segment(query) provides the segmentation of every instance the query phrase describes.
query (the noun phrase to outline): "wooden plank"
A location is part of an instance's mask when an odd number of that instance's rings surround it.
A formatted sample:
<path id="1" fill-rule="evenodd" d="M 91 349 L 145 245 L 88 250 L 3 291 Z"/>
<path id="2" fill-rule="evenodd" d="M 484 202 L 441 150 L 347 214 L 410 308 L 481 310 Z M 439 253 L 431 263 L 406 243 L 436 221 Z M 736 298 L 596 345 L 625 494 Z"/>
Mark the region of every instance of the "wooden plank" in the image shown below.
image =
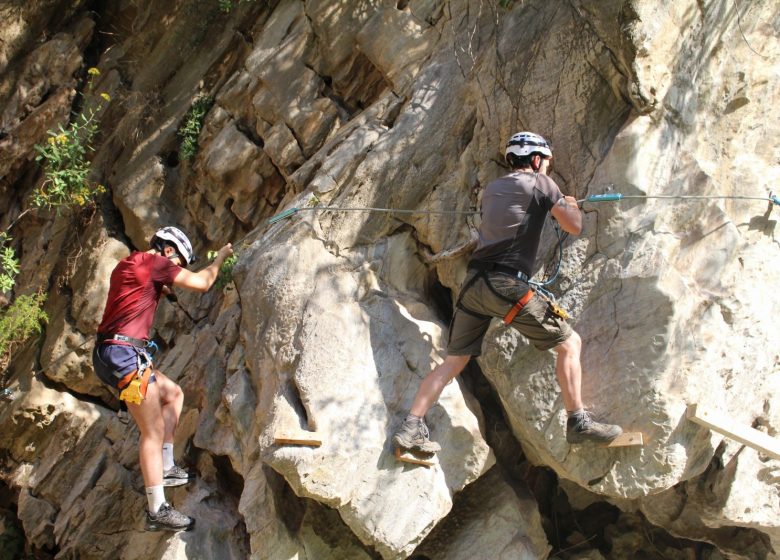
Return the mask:
<path id="1" fill-rule="evenodd" d="M 644 446 L 643 435 L 641 432 L 623 432 L 623 433 L 607 444 L 603 447 L 613 448 L 635 446 Z"/>
<path id="2" fill-rule="evenodd" d="M 736 423 L 715 411 L 701 409 L 696 403 L 687 407 L 686 416 L 689 420 L 706 427 L 736 441 L 753 448 L 775 459 L 780 459 L 780 440 L 751 427 Z"/>
<path id="3" fill-rule="evenodd" d="M 428 461 L 415 457 L 413 453 L 409 451 L 402 453 L 400 448 L 396 447 L 394 452 L 396 460 L 406 463 L 425 466 L 427 468 L 433 467 L 435 463 L 430 461 Z"/>
<path id="4" fill-rule="evenodd" d="M 298 445 L 312 447 L 319 447 L 322 445 L 322 441 L 316 432 L 302 432 L 304 433 L 293 434 L 289 433 L 281 434 L 274 436 L 274 443 L 278 445 Z"/>

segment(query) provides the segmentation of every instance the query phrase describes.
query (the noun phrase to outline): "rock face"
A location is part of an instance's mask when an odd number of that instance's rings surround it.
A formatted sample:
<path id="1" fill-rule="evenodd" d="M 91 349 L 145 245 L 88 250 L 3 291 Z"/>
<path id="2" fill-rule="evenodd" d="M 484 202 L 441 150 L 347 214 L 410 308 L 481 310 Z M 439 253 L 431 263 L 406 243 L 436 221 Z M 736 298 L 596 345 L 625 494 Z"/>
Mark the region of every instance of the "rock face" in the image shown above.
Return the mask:
<path id="1" fill-rule="evenodd" d="M 0 495 L 4 527 L 20 527 L 28 551 L 64 558 L 547 558 L 639 558 L 645 546 L 678 557 L 771 558 L 780 550 L 780 463 L 684 420 L 686 405 L 700 403 L 777 437 L 780 426 L 780 364 L 773 280 L 778 275 L 776 219 L 767 195 L 780 178 L 776 147 L 780 118 L 764 108 L 777 102 L 779 53 L 777 3 L 684 2 L 662 7 L 646 0 L 547 2 L 432 0 L 413 2 L 242 1 L 188 0 L 178 3 L 110 4 L 94 12 L 80 3 L 30 2 L 9 15 L 0 36 L 0 191 L 4 194 L 0 224 L 12 237 L 23 266 L 14 294 L 48 291 L 46 333 L 17 350 L 3 378 Z M 583 397 L 596 414 L 644 435 L 645 446 L 616 449 L 568 445 L 553 353 L 538 352 L 513 330 L 494 323 L 472 372 L 448 386 L 426 419 L 442 449 L 429 469 L 395 462 L 388 438 L 408 410 L 421 380 L 446 354 L 447 323 L 466 268 L 483 186 L 504 172 L 503 145 L 511 133 L 526 129 L 550 138 L 555 153 L 553 177 L 565 193 L 581 199 L 611 191 L 627 196 L 620 202 L 585 202 L 583 235 L 565 241 L 560 275 L 552 288 L 583 340 Z M 167 494 L 177 507 L 197 518 L 197 531 L 169 536 L 143 532 L 143 489 L 137 462 L 137 427 L 117 413 L 118 401 L 91 373 L 91 352 L 113 264 L 134 250 L 145 250 L 153 230 L 170 222 L 189 232 L 198 255 L 233 241 L 239 258 L 228 287 L 161 303 L 155 327 L 158 366 L 185 390 L 185 405 L 175 442 L 177 460 L 200 474 L 195 483 Z M 111 189 L 94 208 L 57 214 L 29 208 L 28 195 L 43 182 L 33 147 L 100 91 L 109 94 L 93 159 L 93 178 Z M 181 154 L 179 130 L 196 98 L 214 101 L 199 128 L 197 156 L 187 161 Z M 561 536 L 551 525 L 567 495 L 569 512 L 600 511 L 599 520 Z M 555 234 L 544 231 L 537 278 L 548 277 L 555 266 Z M 318 448 L 278 445 L 275 435 L 310 431 L 323 441 Z M 541 486 L 523 474 L 541 468 L 553 482 Z M 85 89 L 86 67 L 100 69 L 92 94 Z M 400 209 L 417 212 L 333 211 L 332 207 Z M 291 207 L 298 211 L 271 224 L 267 219 Z"/>

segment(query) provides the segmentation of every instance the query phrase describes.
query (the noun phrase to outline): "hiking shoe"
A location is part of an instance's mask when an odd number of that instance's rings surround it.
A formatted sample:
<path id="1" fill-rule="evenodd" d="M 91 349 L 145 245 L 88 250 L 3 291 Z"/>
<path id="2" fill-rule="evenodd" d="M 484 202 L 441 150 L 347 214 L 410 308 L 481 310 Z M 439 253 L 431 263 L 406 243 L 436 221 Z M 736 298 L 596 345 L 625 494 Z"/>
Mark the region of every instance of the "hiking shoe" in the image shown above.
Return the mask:
<path id="1" fill-rule="evenodd" d="M 406 419 L 393 436 L 392 441 L 396 446 L 413 451 L 418 451 L 431 454 L 439 452 L 441 448 L 438 443 L 430 441 L 428 428 L 423 419 Z"/>
<path id="2" fill-rule="evenodd" d="M 174 509 L 168 502 L 164 502 L 161 506 L 157 513 L 153 514 L 147 510 L 146 513 L 146 531 L 160 531 L 164 530 L 179 531 L 190 531 L 194 526 L 195 520 Z"/>
<path id="3" fill-rule="evenodd" d="M 567 421 L 566 438 L 567 442 L 574 444 L 589 440 L 597 442 L 608 443 L 614 439 L 622 433 L 622 429 L 620 426 L 596 422 L 593 418 L 591 412 L 585 411 L 582 413 L 574 416 L 570 416 Z"/>
<path id="4" fill-rule="evenodd" d="M 186 484 L 196 477 L 178 466 L 174 464 L 172 468 L 163 472 L 163 485 L 166 487 L 174 487 Z"/>

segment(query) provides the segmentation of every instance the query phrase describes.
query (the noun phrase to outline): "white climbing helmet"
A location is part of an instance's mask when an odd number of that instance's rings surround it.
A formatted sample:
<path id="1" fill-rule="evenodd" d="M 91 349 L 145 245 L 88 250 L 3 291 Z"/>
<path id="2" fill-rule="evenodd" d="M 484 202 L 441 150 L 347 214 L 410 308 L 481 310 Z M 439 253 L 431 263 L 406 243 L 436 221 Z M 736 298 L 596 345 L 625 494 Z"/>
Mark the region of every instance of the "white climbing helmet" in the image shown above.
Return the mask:
<path id="1" fill-rule="evenodd" d="M 508 141 L 506 146 L 505 157 L 510 154 L 514 154 L 521 157 L 530 155 L 534 153 L 539 153 L 545 158 L 552 158 L 552 152 L 548 143 L 542 136 L 529 132 L 520 132 L 513 135 Z"/>
<path id="2" fill-rule="evenodd" d="M 154 248 L 159 240 L 169 242 L 175 246 L 179 255 L 185 260 L 185 264 L 191 264 L 196 261 L 192 246 L 188 238 L 179 228 L 168 226 L 158 230 L 154 235 L 150 241 L 150 245 Z"/>

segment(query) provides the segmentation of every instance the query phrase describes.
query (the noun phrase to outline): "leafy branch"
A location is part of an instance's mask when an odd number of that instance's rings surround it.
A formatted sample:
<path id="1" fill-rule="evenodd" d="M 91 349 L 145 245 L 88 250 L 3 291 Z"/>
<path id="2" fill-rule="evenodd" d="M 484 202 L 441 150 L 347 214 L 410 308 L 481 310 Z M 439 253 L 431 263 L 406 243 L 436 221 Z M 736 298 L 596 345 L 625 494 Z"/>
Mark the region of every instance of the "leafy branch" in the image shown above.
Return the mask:
<path id="1" fill-rule="evenodd" d="M 221 265 L 218 277 L 215 283 L 216 289 L 221 289 L 229 284 L 233 281 L 233 269 L 238 260 L 238 256 L 236 254 L 232 254 L 225 259 Z M 211 262 L 217 257 L 217 251 L 210 251 L 207 253 L 207 257 Z"/>
<path id="2" fill-rule="evenodd" d="M 49 130 L 47 142 L 34 146 L 39 155 L 35 158 L 44 168 L 45 179 L 39 188 L 34 191 L 31 197 L 31 202 L 36 208 L 58 209 L 71 206 L 83 206 L 106 191 L 105 186 L 88 181 L 91 170 L 91 164 L 87 157 L 88 152 L 94 152 L 93 140 L 99 129 L 97 114 L 105 102 L 109 102 L 111 98 L 107 93 L 100 93 L 98 111 L 90 110 L 81 113 L 65 128 L 60 124 L 56 131 Z M 93 90 L 93 78 L 100 74 L 98 68 L 89 68 L 88 92 Z"/>
<path id="3" fill-rule="evenodd" d="M 198 149 L 198 140 L 206 115 L 213 105 L 214 99 L 210 96 L 201 96 L 196 99 L 186 115 L 183 123 L 178 131 L 178 135 L 181 139 L 180 153 L 180 157 L 185 160 L 192 160 L 197 155 Z"/>

